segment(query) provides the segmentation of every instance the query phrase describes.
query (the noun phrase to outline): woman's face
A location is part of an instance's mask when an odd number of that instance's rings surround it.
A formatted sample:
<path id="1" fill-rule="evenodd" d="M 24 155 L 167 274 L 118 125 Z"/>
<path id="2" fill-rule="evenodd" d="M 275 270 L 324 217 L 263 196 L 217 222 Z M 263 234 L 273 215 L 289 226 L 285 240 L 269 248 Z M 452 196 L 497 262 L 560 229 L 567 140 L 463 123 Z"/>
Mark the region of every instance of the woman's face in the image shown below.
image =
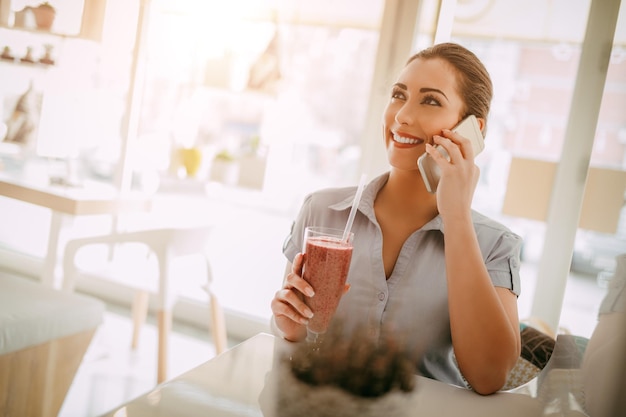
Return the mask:
<path id="1" fill-rule="evenodd" d="M 390 93 L 390 97 L 384 113 L 384 137 L 388 160 L 392 167 L 403 170 L 418 170 L 417 160 L 425 151 L 425 143 L 432 143 L 433 135 L 441 135 L 442 129 L 450 129 L 460 121 L 465 106 L 457 88 L 457 76 L 454 68 L 445 60 L 437 58 L 425 60 L 416 59 L 409 63 L 400 74 Z"/>

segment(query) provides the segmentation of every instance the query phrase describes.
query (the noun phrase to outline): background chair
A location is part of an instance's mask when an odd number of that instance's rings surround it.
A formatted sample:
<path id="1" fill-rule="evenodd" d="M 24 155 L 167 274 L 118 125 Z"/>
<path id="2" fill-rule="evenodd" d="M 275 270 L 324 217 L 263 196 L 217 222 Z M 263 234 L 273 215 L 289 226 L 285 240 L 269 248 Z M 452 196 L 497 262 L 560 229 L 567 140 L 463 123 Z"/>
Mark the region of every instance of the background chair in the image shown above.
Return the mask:
<path id="1" fill-rule="evenodd" d="M 195 256 L 200 258 L 206 278 L 204 284 L 198 286 L 198 290 L 207 292 L 209 299 L 212 337 L 218 354 L 227 348 L 227 336 L 223 313 L 216 296 L 211 290 L 212 274 L 206 250 L 206 246 L 210 233 L 210 227 L 166 228 L 113 233 L 70 240 L 65 247 L 63 264 L 64 274 L 63 288 L 68 291 L 73 291 L 78 276 L 100 279 L 111 279 L 136 289 L 132 308 L 133 328 L 132 347 L 136 348 L 138 340 L 138 333 L 147 316 L 149 296 L 151 292 L 157 296 L 158 353 L 157 368 L 157 383 L 167 380 L 168 361 L 168 345 L 172 322 L 172 309 L 178 297 L 179 282 L 183 280 L 190 271 L 179 271 L 174 268 L 179 258 Z M 98 259 L 105 258 L 108 248 L 113 251 L 105 263 L 98 268 L 93 268 L 93 263 L 79 266 L 78 258 L 82 250 L 97 246 L 105 250 L 105 257 L 101 251 Z"/>
<path id="2" fill-rule="evenodd" d="M 94 335 L 102 322 L 105 306 L 100 300 L 78 294 L 69 294 L 25 278 L 1 274 L 0 279 L 0 416 L 30 416 L 53 417 L 57 416 Z"/>

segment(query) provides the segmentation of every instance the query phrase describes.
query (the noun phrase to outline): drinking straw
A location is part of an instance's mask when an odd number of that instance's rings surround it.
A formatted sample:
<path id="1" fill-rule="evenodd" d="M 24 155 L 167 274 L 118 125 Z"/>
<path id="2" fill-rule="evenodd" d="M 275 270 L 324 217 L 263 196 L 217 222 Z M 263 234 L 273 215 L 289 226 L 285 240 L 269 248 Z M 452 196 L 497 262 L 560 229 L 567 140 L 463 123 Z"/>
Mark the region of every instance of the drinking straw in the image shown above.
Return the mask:
<path id="1" fill-rule="evenodd" d="M 361 176 L 360 180 L 351 209 L 344 231 L 342 239 L 343 242 L 347 242 L 352 226 L 360 200 L 362 195 L 365 184 L 366 175 L 364 172 Z"/>

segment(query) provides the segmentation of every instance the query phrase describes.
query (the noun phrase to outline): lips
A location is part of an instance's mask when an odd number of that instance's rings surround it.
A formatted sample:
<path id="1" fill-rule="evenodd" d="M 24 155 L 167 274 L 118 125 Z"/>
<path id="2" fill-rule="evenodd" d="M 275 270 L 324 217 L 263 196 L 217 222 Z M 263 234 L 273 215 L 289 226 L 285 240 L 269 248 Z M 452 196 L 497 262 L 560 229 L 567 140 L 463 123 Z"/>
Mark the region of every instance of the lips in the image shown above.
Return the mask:
<path id="1" fill-rule="evenodd" d="M 394 142 L 405 145 L 416 145 L 424 143 L 424 140 L 410 136 L 409 135 L 396 133 L 394 132 L 392 136 L 394 141 Z"/>

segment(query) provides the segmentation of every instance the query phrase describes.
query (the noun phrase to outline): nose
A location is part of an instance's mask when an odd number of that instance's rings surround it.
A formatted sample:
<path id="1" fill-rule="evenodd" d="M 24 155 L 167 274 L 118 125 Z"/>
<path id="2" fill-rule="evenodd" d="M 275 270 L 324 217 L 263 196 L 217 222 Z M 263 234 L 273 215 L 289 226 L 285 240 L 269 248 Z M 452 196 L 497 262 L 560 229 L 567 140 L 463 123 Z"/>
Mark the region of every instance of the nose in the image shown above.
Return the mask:
<path id="1" fill-rule="evenodd" d="M 414 121 L 415 111 L 409 103 L 405 103 L 397 112 L 395 116 L 395 119 L 398 124 L 412 125 Z"/>

